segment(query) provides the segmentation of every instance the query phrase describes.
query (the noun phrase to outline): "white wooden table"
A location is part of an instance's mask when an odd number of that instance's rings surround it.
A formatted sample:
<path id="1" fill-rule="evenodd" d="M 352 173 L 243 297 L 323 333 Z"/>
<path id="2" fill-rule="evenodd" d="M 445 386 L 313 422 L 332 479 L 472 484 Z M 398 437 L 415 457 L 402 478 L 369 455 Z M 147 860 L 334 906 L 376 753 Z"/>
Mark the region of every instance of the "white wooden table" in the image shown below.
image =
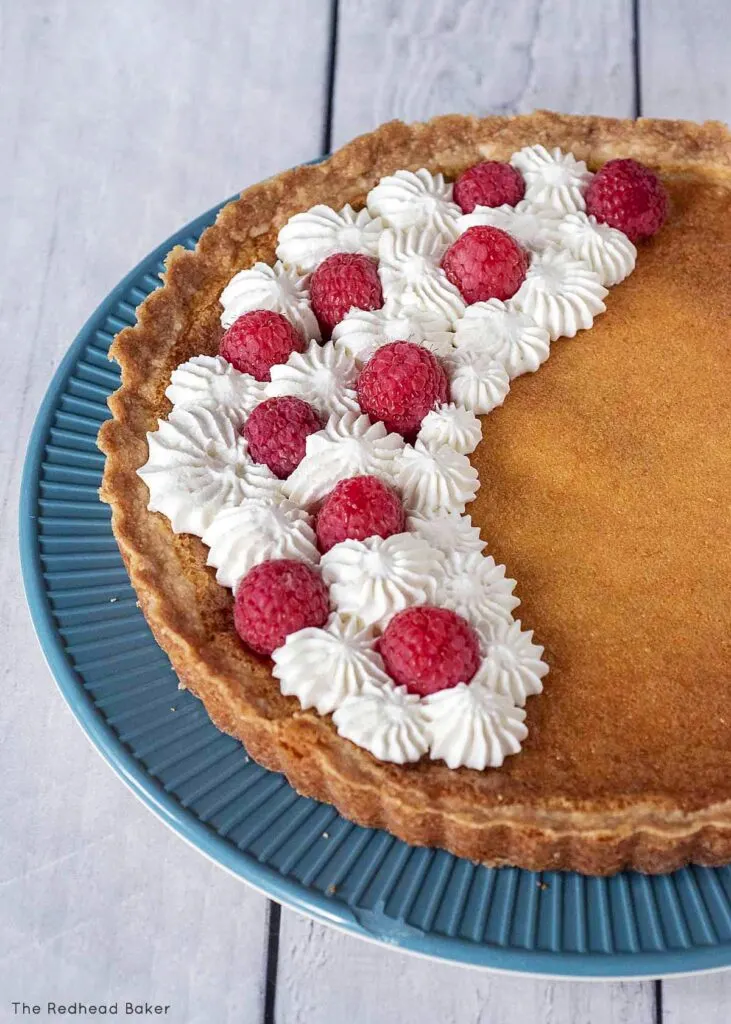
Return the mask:
<path id="1" fill-rule="evenodd" d="M 514 0 L 216 0 L 0 0 L 0 221 L 4 240 L 0 276 L 0 342 L 2 357 L 0 636 L 1 701 L 0 724 L 0 1020 L 13 1020 L 11 1001 L 148 1001 L 172 1004 L 167 1019 L 179 1024 L 341 1024 L 564 1024 L 724 1024 L 731 1019 L 731 974 L 665 982 L 596 984 L 535 981 L 426 962 L 339 934 L 272 904 L 188 848 L 135 800 L 87 745 L 51 681 L 35 640 L 22 595 L 15 549 L 17 495 L 26 437 L 52 372 L 86 316 L 129 267 L 182 223 L 247 184 L 334 147 L 389 118 L 422 119 L 443 111 L 520 113 L 540 106 L 571 112 L 731 119 L 731 75 L 725 0 Z"/>

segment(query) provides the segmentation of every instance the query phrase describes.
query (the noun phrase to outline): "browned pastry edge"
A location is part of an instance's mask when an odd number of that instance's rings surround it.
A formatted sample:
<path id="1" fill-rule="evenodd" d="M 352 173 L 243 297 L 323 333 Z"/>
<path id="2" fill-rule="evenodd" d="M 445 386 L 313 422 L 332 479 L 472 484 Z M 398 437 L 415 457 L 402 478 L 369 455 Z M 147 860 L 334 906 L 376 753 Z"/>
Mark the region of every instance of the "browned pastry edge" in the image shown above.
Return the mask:
<path id="1" fill-rule="evenodd" d="M 138 310 L 138 324 L 119 333 L 109 353 L 122 368 L 122 386 L 108 401 L 114 417 L 102 426 L 98 443 L 107 456 L 101 498 L 112 506 L 112 526 L 143 611 L 160 645 L 169 655 L 182 684 L 200 698 L 218 728 L 242 740 L 253 757 L 267 767 L 284 773 L 298 792 L 334 804 L 345 817 L 364 825 L 384 828 L 409 843 L 439 846 L 475 861 L 606 874 L 628 867 L 650 872 L 668 871 L 689 862 L 719 864 L 731 860 L 731 801 L 704 807 L 702 795 L 690 806 L 659 796 L 574 800 L 546 799 L 542 805 L 501 802 L 500 797 L 471 802 L 470 769 L 451 772 L 449 785 L 434 783 L 418 767 L 385 765 L 337 735 L 330 719 L 300 711 L 297 700 L 283 697 L 266 664 L 235 643 L 216 640 L 216 615 L 230 612 L 212 575 L 203 573 L 204 547 L 176 539 L 164 517 L 147 512 L 147 489 L 135 471 L 147 458 L 146 435 L 166 408 L 163 394 L 171 368 L 193 353 L 211 349 L 211 321 L 221 289 L 236 271 L 258 259 L 272 263 L 277 229 L 294 213 L 319 202 L 331 205 L 360 201 L 380 177 L 399 168 L 428 167 L 451 177 L 482 158 L 507 158 L 515 149 L 538 142 L 567 149 L 593 166 L 625 154 L 675 174 L 727 175 L 731 169 L 731 141 L 724 125 L 642 119 L 630 121 L 539 112 L 514 118 L 443 116 L 421 125 L 392 122 L 349 143 L 320 165 L 298 167 L 252 187 L 223 209 L 192 253 L 177 246 L 167 258 L 164 287 L 153 293 Z M 198 563 L 196 572 L 189 572 L 191 558 Z"/>

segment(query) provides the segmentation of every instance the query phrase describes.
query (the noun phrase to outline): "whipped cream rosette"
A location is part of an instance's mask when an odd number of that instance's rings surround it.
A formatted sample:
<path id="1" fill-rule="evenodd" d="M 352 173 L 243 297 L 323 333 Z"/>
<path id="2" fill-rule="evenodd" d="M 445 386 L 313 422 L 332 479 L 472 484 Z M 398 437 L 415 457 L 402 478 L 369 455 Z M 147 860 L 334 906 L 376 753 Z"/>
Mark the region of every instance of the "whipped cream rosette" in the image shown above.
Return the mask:
<path id="1" fill-rule="evenodd" d="M 361 253 L 373 257 L 377 256 L 379 236 L 383 226 L 380 217 L 372 216 L 366 208 L 357 212 L 348 204 L 338 212 L 327 206 L 320 204 L 291 217 L 279 232 L 276 253 L 282 263 L 308 273 L 314 270 L 319 263 L 336 252 Z"/>
<path id="2" fill-rule="evenodd" d="M 221 356 L 196 356 L 174 369 L 171 375 L 171 382 L 165 393 L 173 406 L 203 406 L 213 409 L 223 406 L 238 423 L 264 398 L 263 385 L 249 374 L 240 372 Z"/>
<path id="3" fill-rule="evenodd" d="M 453 402 L 479 415 L 486 414 L 504 403 L 510 388 L 510 379 L 503 363 L 481 346 L 467 344 L 457 348 L 444 360 L 450 374 L 450 393 Z"/>
<path id="4" fill-rule="evenodd" d="M 599 223 L 594 216 L 579 212 L 565 216 L 558 227 L 561 244 L 573 257 L 586 263 L 599 277 L 602 285 L 608 288 L 620 283 L 634 270 L 637 254 L 636 247 L 624 233 L 606 224 Z"/>
<path id="5" fill-rule="evenodd" d="M 379 243 L 379 273 L 387 306 L 392 309 L 422 308 L 434 317 L 441 318 L 453 326 L 465 311 L 465 302 L 457 287 L 450 282 L 441 267 L 441 262 L 448 245 L 446 238 L 432 227 L 411 227 L 406 230 L 399 231 L 392 229 L 383 230 Z"/>
<path id="6" fill-rule="evenodd" d="M 381 218 L 387 226 L 400 230 L 406 230 L 413 227 L 426 227 L 440 233 L 448 241 L 456 237 L 456 220 L 461 212 L 459 206 L 452 201 L 453 186 L 446 182 L 442 174 L 432 175 L 426 168 L 415 171 L 400 170 L 384 178 L 368 193 L 367 206 L 370 213 Z"/>
<path id="7" fill-rule="evenodd" d="M 593 176 L 584 161 L 578 160 L 570 153 L 564 153 L 557 147 L 550 150 L 539 144 L 525 147 L 512 155 L 510 163 L 521 172 L 526 183 L 525 200 L 533 204 L 552 207 L 563 214 L 585 209 L 585 193 Z"/>
<path id="8" fill-rule="evenodd" d="M 387 687 L 392 685 L 375 646 L 375 635 L 371 626 L 364 626 L 356 618 L 333 614 L 323 628 L 307 628 L 290 634 L 281 648 L 275 649 L 273 674 L 279 681 L 281 690 L 285 695 L 297 697 L 303 709 L 315 708 L 320 715 L 331 713 L 348 698 L 360 694 L 367 687 Z"/>
<path id="9" fill-rule="evenodd" d="M 322 344 L 312 340 L 304 353 L 295 352 L 290 355 L 286 363 L 272 366 L 270 373 L 271 381 L 264 386 L 266 397 L 295 396 L 307 402 L 322 416 L 328 417 L 332 414 L 341 416 L 347 413 L 356 413 L 360 412 L 354 386 L 357 376 L 357 372 L 354 360 L 347 352 L 338 349 L 330 342 Z"/>
<path id="10" fill-rule="evenodd" d="M 445 445 L 462 454 L 469 454 L 475 450 L 479 444 L 482 434 L 481 422 L 470 409 L 450 403 L 441 405 L 428 413 L 423 420 L 418 435 L 418 440 L 428 447 L 438 447 Z"/>
<path id="11" fill-rule="evenodd" d="M 538 252 L 560 243 L 560 226 L 563 215 L 561 210 L 549 205 L 539 205 L 527 200 L 522 200 L 514 206 L 504 205 L 497 207 L 489 207 L 477 206 L 471 213 L 462 215 L 457 223 L 460 234 L 474 226 L 488 226 L 500 229 L 511 235 L 525 248 L 532 252 Z"/>
<path id="12" fill-rule="evenodd" d="M 462 683 L 431 695 L 423 700 L 431 758 L 444 760 L 449 768 L 468 767 L 478 770 L 501 767 L 506 756 L 517 754 L 528 732 L 525 722 L 525 712 L 508 697 L 498 693 L 486 685 L 473 681 L 468 685 Z"/>
<path id="13" fill-rule="evenodd" d="M 363 622 L 383 629 L 395 614 L 410 606 L 429 603 L 435 598 L 442 559 L 441 553 L 430 547 L 426 541 L 411 533 L 401 533 L 387 538 L 371 537 L 363 541 L 347 540 L 335 545 L 321 559 L 322 577 L 329 586 L 332 600 L 342 614 L 355 616 Z"/>
<path id="14" fill-rule="evenodd" d="M 446 512 L 431 516 L 416 514 L 409 515 L 406 521 L 407 529 L 427 541 L 429 545 L 444 554 L 459 553 L 482 552 L 487 544 L 481 537 L 479 529 L 472 525 L 471 517 L 454 512 Z"/>
<path id="15" fill-rule="evenodd" d="M 521 707 L 525 705 L 527 698 L 541 692 L 543 688 L 542 679 L 548 672 L 548 666 L 543 660 L 543 647 L 533 643 L 533 631 L 522 631 L 521 622 L 496 616 L 490 622 L 487 628 L 482 630 L 484 658 L 474 679 L 475 683 L 483 683 L 495 692 L 508 697 Z"/>
<path id="16" fill-rule="evenodd" d="M 424 346 L 439 357 L 450 354 L 453 346 L 453 333 L 451 324 L 446 318 L 418 306 L 402 306 L 388 303 L 382 309 L 370 311 L 353 308 L 335 328 L 332 335 L 333 342 L 338 350 L 343 350 L 352 355 L 358 364 L 363 364 L 381 347 L 392 342 L 403 340 Z"/>
<path id="17" fill-rule="evenodd" d="M 284 499 L 277 503 L 257 498 L 246 498 L 239 504 L 221 509 L 203 534 L 202 540 L 209 548 L 207 564 L 216 568 L 216 579 L 222 585 L 235 590 L 241 580 L 255 564 L 272 559 L 297 559 L 316 566 L 320 558 L 310 516 L 303 510 Z"/>
<path id="18" fill-rule="evenodd" d="M 427 516 L 455 512 L 462 515 L 467 504 L 475 498 L 479 485 L 478 475 L 467 456 L 445 444 L 429 447 L 417 439 L 413 445 L 405 445 L 395 461 L 395 482 L 402 495 L 405 506 L 409 512 Z"/>
<path id="19" fill-rule="evenodd" d="M 418 696 L 408 693 L 405 687 L 396 687 L 392 684 L 382 687 L 364 687 L 360 694 L 346 698 L 333 714 L 333 720 L 339 734 L 367 750 L 379 760 L 401 764 L 417 761 L 427 752 L 429 745 L 425 708 Z"/>
<path id="20" fill-rule="evenodd" d="M 505 566 L 497 564 L 492 556 L 469 552 L 459 552 L 453 551 L 443 559 L 437 590 L 437 603 L 456 612 L 472 624 L 482 633 L 489 630 L 496 621 L 510 621 L 513 611 L 521 602 L 512 594 L 517 581 L 506 577 Z"/>
<path id="21" fill-rule="evenodd" d="M 149 453 L 147 462 L 137 471 L 148 487 L 150 494 L 148 510 L 163 513 L 169 519 L 174 533 L 190 533 L 201 536 L 222 508 L 237 505 L 248 498 L 262 498 L 276 501 L 282 498 L 281 483 L 266 466 L 255 464 L 248 455 L 246 442 L 238 431 L 236 422 L 223 407 L 213 409 L 202 407 L 176 407 L 166 421 L 160 421 L 157 430 L 147 435 Z"/>
<path id="22" fill-rule="evenodd" d="M 320 331 L 317 319 L 310 304 L 308 286 L 310 278 L 277 261 L 273 267 L 259 261 L 252 268 L 241 271 L 234 276 L 221 294 L 220 302 L 223 307 L 221 323 L 224 328 L 231 326 L 238 317 L 253 310 L 264 309 L 283 314 L 306 339 L 320 339 Z"/>
<path id="23" fill-rule="evenodd" d="M 524 373 L 536 371 L 549 356 L 550 348 L 550 336 L 548 330 L 540 325 L 528 314 L 495 298 L 468 306 L 463 318 L 458 322 L 454 337 L 454 344 L 458 350 L 469 347 L 479 350 L 487 357 L 502 364 L 510 380 Z"/>
<path id="24" fill-rule="evenodd" d="M 372 423 L 367 416 L 348 412 L 343 417 L 332 416 L 323 430 L 308 436 L 306 443 L 306 455 L 297 468 L 284 483 L 283 488 L 290 500 L 306 509 L 312 507 L 322 500 L 340 480 L 359 475 L 374 475 L 390 483 L 394 480 L 396 459 L 405 444 L 401 435 L 389 434 L 382 422 Z"/>
<path id="25" fill-rule="evenodd" d="M 509 308 L 522 311 L 547 330 L 552 341 L 563 336 L 572 338 L 581 330 L 592 328 L 595 316 L 605 311 L 606 307 L 603 300 L 607 294 L 607 289 L 602 285 L 600 277 L 587 263 L 574 257 L 566 250 L 549 249 L 533 257 L 524 281 L 519 290 L 507 303 Z"/>

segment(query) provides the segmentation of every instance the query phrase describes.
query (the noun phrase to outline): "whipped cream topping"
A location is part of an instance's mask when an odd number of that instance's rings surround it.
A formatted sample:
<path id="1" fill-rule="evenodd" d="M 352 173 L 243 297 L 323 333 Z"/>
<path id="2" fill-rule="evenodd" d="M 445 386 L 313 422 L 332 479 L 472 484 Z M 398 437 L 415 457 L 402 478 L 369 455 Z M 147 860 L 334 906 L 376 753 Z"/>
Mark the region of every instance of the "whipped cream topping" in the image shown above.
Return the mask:
<path id="1" fill-rule="evenodd" d="M 606 224 L 599 223 L 593 215 L 577 212 L 565 216 L 559 225 L 560 243 L 574 258 L 585 261 L 592 270 L 598 274 L 602 285 L 610 287 L 621 282 L 634 270 L 637 254 L 636 247 L 624 233 Z"/>
<path id="2" fill-rule="evenodd" d="M 520 621 L 502 620 L 495 618 L 488 631 L 483 634 L 484 657 L 473 680 L 474 683 L 482 683 L 497 693 L 508 697 L 519 706 L 524 706 L 528 697 L 542 692 L 543 686 L 541 680 L 549 672 L 549 667 L 542 659 L 544 648 L 533 643 L 533 631 L 522 631 Z"/>
<path id="3" fill-rule="evenodd" d="M 426 517 L 416 514 L 408 516 L 406 521 L 407 529 L 423 539 L 432 547 L 446 555 L 457 553 L 481 552 L 487 544 L 481 539 L 479 528 L 472 526 L 471 516 L 450 512 L 430 517 Z"/>
<path id="4" fill-rule="evenodd" d="M 282 694 L 297 697 L 303 709 L 314 708 L 321 715 L 331 713 L 348 698 L 360 693 L 366 687 L 392 686 L 376 648 L 373 629 L 362 625 L 358 620 L 333 614 L 323 628 L 306 628 L 291 634 L 286 639 L 284 645 L 273 652 L 273 676 L 279 680 Z"/>
<path id="5" fill-rule="evenodd" d="M 279 260 L 286 265 L 292 266 L 306 272 L 312 272 L 320 262 L 336 252 L 347 253 L 362 253 L 373 258 L 377 257 L 378 239 L 383 226 L 380 218 L 372 216 L 366 208 L 357 212 L 348 203 L 339 213 L 325 205 L 315 205 L 307 211 L 293 215 L 279 231 L 276 253 Z"/>
<path id="6" fill-rule="evenodd" d="M 323 555 L 320 563 L 323 579 L 330 588 L 331 599 L 342 614 L 356 616 L 364 623 L 383 629 L 394 614 L 414 605 L 430 603 L 435 596 L 442 555 L 412 533 L 400 533 L 387 538 L 371 537 L 363 541 L 347 540 L 335 545 Z"/>
<path id="7" fill-rule="evenodd" d="M 209 548 L 207 564 L 217 569 L 216 578 L 218 583 L 235 591 L 243 577 L 257 564 L 272 559 L 297 559 L 315 567 L 320 559 L 310 515 L 285 499 L 279 503 L 258 499 L 245 499 L 240 505 L 220 509 L 201 538 Z"/>
<path id="8" fill-rule="evenodd" d="M 223 290 L 220 300 L 222 306 L 221 323 L 224 328 L 231 326 L 238 317 L 251 310 L 264 309 L 282 313 L 306 339 L 320 339 L 320 330 L 309 300 L 309 277 L 300 275 L 294 268 L 287 268 L 278 260 L 273 267 L 259 261 L 250 268 L 238 272 Z"/>
<path id="9" fill-rule="evenodd" d="M 271 382 L 265 385 L 266 397 L 295 396 L 307 402 L 318 412 L 325 417 L 360 411 L 354 387 L 358 373 L 353 357 L 341 349 L 337 349 L 331 342 L 321 344 L 313 339 L 304 353 L 293 352 L 285 364 L 278 364 L 271 367 Z"/>
<path id="10" fill-rule="evenodd" d="M 511 380 L 525 372 L 535 372 L 548 357 L 550 350 L 550 337 L 547 329 L 538 325 L 530 316 L 518 309 L 509 307 L 502 301 L 494 298 L 484 302 L 478 302 L 468 307 L 463 318 L 457 324 L 454 339 L 456 348 L 473 347 L 485 353 L 489 358 L 502 364 Z"/>
<path id="11" fill-rule="evenodd" d="M 432 760 L 443 759 L 450 768 L 467 767 L 483 771 L 486 767 L 499 768 L 507 756 L 518 753 L 527 734 L 524 711 L 515 705 L 511 699 L 492 690 L 487 686 L 474 681 L 470 684 L 460 683 L 454 687 L 436 692 L 423 700 Z"/>
<path id="12" fill-rule="evenodd" d="M 466 553 L 452 552 L 444 558 L 437 588 L 437 604 L 455 611 L 474 625 L 481 633 L 489 630 L 491 625 L 500 620 L 511 620 L 513 611 L 521 602 L 512 594 L 517 581 L 506 577 L 505 566 L 496 564 L 494 557 L 470 552 Z"/>
<path id="13" fill-rule="evenodd" d="M 174 533 L 191 533 L 201 537 L 221 508 L 239 504 L 246 498 L 266 498 L 276 502 L 281 496 L 281 483 L 266 466 L 253 463 L 247 453 L 245 440 L 239 433 L 235 421 L 223 407 L 209 408 L 197 407 L 176 407 L 166 421 L 159 421 L 158 430 L 147 434 L 149 454 L 147 462 L 137 471 L 148 487 L 150 494 L 148 509 L 165 515 L 170 520 Z"/>
<path id="14" fill-rule="evenodd" d="M 397 486 L 401 491 L 405 507 L 409 513 L 430 516 L 452 512 L 462 514 L 467 504 L 474 499 L 479 488 L 478 474 L 467 456 L 444 444 L 430 448 L 417 438 L 413 446 L 406 444 L 397 459 L 395 478 Z"/>
<path id="15" fill-rule="evenodd" d="M 570 153 L 564 153 L 557 147 L 549 151 L 545 146 L 540 144 L 525 147 L 511 156 L 510 163 L 522 173 L 526 183 L 525 199 L 531 203 L 553 207 L 563 214 L 585 209 L 585 192 L 593 176 L 588 170 L 584 161 L 578 160 Z"/>
<path id="16" fill-rule="evenodd" d="M 240 372 L 221 356 L 195 356 L 172 371 L 170 384 L 164 393 L 174 406 L 203 406 L 211 408 L 223 406 L 239 425 L 243 424 L 244 418 L 264 397 L 263 385 L 249 374 Z"/>
<path id="17" fill-rule="evenodd" d="M 418 761 L 428 750 L 427 726 L 423 703 L 418 696 L 408 693 L 405 687 L 396 687 L 391 685 L 382 687 L 364 687 L 362 693 L 347 698 L 333 713 L 333 721 L 340 735 L 367 750 L 381 761 L 403 764 Z"/>
<path id="18" fill-rule="evenodd" d="M 554 206 L 536 204 L 530 201 L 523 199 L 514 206 L 504 205 L 497 207 L 486 207 L 478 206 L 471 212 L 460 217 L 457 223 L 460 234 L 472 227 L 479 226 L 488 226 L 500 229 L 512 235 L 520 245 L 532 252 L 540 252 L 550 246 L 558 244 L 560 240 L 558 229 L 561 221 L 562 212 Z"/>
<path id="19" fill-rule="evenodd" d="M 418 440 L 428 447 L 450 446 L 458 452 L 468 454 L 474 451 L 479 444 L 482 434 L 481 422 L 472 411 L 464 407 L 451 403 L 441 405 L 427 414 L 422 421 L 418 436 Z"/>
<path id="20" fill-rule="evenodd" d="M 504 365 L 480 346 L 467 344 L 457 348 L 444 361 L 450 373 L 450 393 L 452 401 L 479 415 L 486 414 L 503 403 L 510 389 L 510 380 Z"/>
<path id="21" fill-rule="evenodd" d="M 465 304 L 460 292 L 447 278 L 441 267 L 441 261 L 448 246 L 446 238 L 432 227 L 412 227 L 407 230 L 399 231 L 387 229 L 381 234 L 379 242 L 379 272 L 386 304 L 393 309 L 405 309 L 412 306 L 420 307 L 435 317 L 447 320 L 453 326 L 464 313 Z"/>
<path id="22" fill-rule="evenodd" d="M 399 307 L 388 304 L 380 310 L 369 311 L 353 308 L 333 330 L 332 339 L 337 349 L 345 351 L 352 355 L 358 364 L 364 364 L 381 346 L 397 341 L 407 341 L 424 346 L 438 356 L 449 354 L 453 346 L 453 334 L 450 322 L 445 318 L 418 307 Z"/>
<path id="23" fill-rule="evenodd" d="M 414 227 L 426 227 L 441 233 L 449 242 L 456 237 L 456 220 L 461 212 L 459 206 L 452 201 L 453 185 L 446 183 L 442 174 L 433 175 L 425 168 L 415 171 L 399 170 L 393 175 L 383 177 L 367 196 L 367 205 L 371 214 L 382 218 L 385 224 L 398 230 L 404 230 Z"/>
<path id="24" fill-rule="evenodd" d="M 349 412 L 341 417 L 331 416 L 325 428 L 307 437 L 304 459 L 283 484 L 284 493 L 297 505 L 308 508 L 323 500 L 340 480 L 361 475 L 376 475 L 388 483 L 394 483 L 395 459 L 404 446 L 403 438 L 396 434 L 389 434 L 381 421 L 373 424 L 367 416 Z"/>
<path id="25" fill-rule="evenodd" d="M 590 328 L 596 315 L 605 311 L 606 307 L 603 300 L 607 293 L 598 275 L 585 262 L 576 259 L 567 251 L 556 249 L 550 249 L 534 256 L 520 290 L 507 302 L 508 308 L 522 311 L 547 330 L 552 341 L 562 336 L 574 337 L 579 330 Z"/>

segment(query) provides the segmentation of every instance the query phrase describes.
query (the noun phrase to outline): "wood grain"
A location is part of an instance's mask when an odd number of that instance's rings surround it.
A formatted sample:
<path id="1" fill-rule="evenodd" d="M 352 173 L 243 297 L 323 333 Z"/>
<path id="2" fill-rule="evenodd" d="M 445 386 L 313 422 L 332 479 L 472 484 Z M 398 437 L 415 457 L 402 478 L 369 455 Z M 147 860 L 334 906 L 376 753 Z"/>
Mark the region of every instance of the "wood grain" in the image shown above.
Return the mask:
<path id="1" fill-rule="evenodd" d="M 527 1024 L 652 1024 L 653 997 L 651 985 L 634 983 L 605 984 L 550 982 L 474 970 L 412 957 L 327 929 L 288 911 L 283 916 L 276 1019 L 281 1024 L 330 1024 L 334 1021 L 350 1021 L 356 1024 Z"/>
<path id="2" fill-rule="evenodd" d="M 639 10 L 641 90 L 642 111 L 643 115 L 696 120 L 716 119 L 731 122 L 731 72 L 729 16 L 731 12 L 728 4 L 714 0 L 641 0 Z"/>
<path id="3" fill-rule="evenodd" d="M 519 3 L 501 3 L 497 0 L 463 0 L 459 3 L 392 0 L 341 0 L 334 102 L 333 142 L 336 146 L 392 117 L 413 121 L 448 112 L 516 114 L 541 107 L 569 112 L 627 116 L 633 112 L 632 33 L 631 0 L 587 4 L 581 0 L 525 0 Z"/>
<path id="4" fill-rule="evenodd" d="M 288 0 L 275 5 L 223 2 L 203 8 L 194 0 L 159 5 L 145 0 L 27 0 L 3 0 L 0 12 L 0 207 L 4 236 L 0 296 L 0 348 L 5 385 L 0 436 L 0 670 L 3 698 L 0 732 L 2 856 L 0 876 L 0 1017 L 8 1019 L 8 1000 L 152 1000 L 173 1005 L 166 1020 L 184 1024 L 258 1022 L 263 1015 L 268 902 L 190 849 L 134 800 L 87 744 L 53 685 L 24 608 L 16 552 L 17 494 L 26 438 L 53 369 L 90 312 L 130 266 L 181 224 L 238 188 L 319 152 L 327 64 L 328 12 L 318 0 Z M 273 61 L 286 24 L 294 57 Z"/>

